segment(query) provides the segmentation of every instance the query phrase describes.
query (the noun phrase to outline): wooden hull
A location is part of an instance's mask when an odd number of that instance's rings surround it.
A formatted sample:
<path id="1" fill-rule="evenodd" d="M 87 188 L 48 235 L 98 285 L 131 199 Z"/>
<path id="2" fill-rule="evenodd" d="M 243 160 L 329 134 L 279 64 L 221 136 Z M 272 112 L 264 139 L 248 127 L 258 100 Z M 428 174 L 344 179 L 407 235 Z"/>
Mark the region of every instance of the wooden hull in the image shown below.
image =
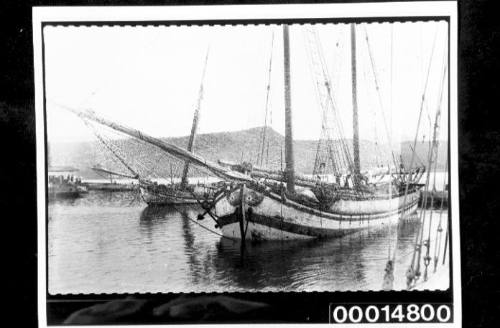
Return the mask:
<path id="1" fill-rule="evenodd" d="M 193 191 L 188 191 L 171 188 L 166 187 L 161 190 L 155 190 L 149 187 L 145 186 L 140 186 L 140 191 L 143 201 L 150 205 L 156 206 L 171 205 L 199 204 L 197 203 L 205 200 L 211 200 L 211 196 L 207 197 L 205 193 L 205 188 L 201 187 L 195 187 Z"/>
<path id="2" fill-rule="evenodd" d="M 64 199 L 75 199 L 81 197 L 81 193 L 78 191 L 64 191 L 62 192 L 49 192 L 48 195 L 49 196 L 48 198 L 49 200 Z"/>
<path id="3" fill-rule="evenodd" d="M 85 186 L 70 184 L 53 184 L 49 183 L 48 188 L 48 200 L 65 199 L 72 199 L 77 198 L 88 191 Z"/>
<path id="4" fill-rule="evenodd" d="M 360 200 L 356 201 L 348 200 L 339 200 L 330 207 L 330 211 L 334 213 L 350 215 L 371 215 L 390 212 L 393 210 L 401 207 L 404 201 L 404 196 L 394 197 L 390 197 L 389 195 L 384 199 Z M 419 198 L 419 192 L 414 192 L 407 195 L 406 203 L 418 202 Z"/>
<path id="5" fill-rule="evenodd" d="M 215 208 L 215 213 L 219 218 L 219 225 L 224 236 L 240 239 L 244 230 L 244 238 L 248 240 L 286 240 L 340 237 L 364 229 L 374 229 L 397 223 L 401 218 L 406 217 L 413 213 L 417 208 L 419 195 L 417 190 L 407 196 L 407 205 L 403 206 L 403 197 L 398 197 L 386 200 L 389 205 L 384 206 L 382 200 L 344 201 L 338 205 L 336 210 L 321 211 L 290 200 L 283 200 L 279 195 L 269 192 L 263 192 L 248 188 L 244 193 L 246 207 L 252 209 L 246 211 L 243 219 L 238 201 L 240 197 L 240 190 L 233 191 L 216 203 Z M 370 213 L 367 210 L 371 203 L 377 205 L 377 211 Z"/>
<path id="6" fill-rule="evenodd" d="M 88 190 L 106 191 L 112 192 L 117 191 L 132 191 L 136 189 L 137 185 L 126 184 L 110 183 L 88 183 L 87 186 Z"/>

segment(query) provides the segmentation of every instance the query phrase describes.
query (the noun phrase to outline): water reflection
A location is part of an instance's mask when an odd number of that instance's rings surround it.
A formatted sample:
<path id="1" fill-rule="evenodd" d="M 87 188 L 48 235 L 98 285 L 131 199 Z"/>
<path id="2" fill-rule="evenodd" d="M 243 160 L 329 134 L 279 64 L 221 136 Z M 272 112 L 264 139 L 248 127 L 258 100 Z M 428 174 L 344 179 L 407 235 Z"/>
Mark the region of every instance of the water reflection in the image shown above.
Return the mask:
<path id="1" fill-rule="evenodd" d="M 95 292 L 160 292 L 261 291 L 340 290 L 380 289 L 388 256 L 397 248 L 394 276 L 399 281 L 394 288 L 405 288 L 405 273 L 414 248 L 414 241 L 420 225 L 416 219 L 405 221 L 400 224 L 375 230 L 363 231 L 336 239 L 276 242 L 247 243 L 243 253 L 239 242 L 223 238 L 210 217 L 198 222 L 197 215 L 202 211 L 199 206 L 149 207 L 136 201 L 134 193 L 109 193 L 105 196 L 90 192 L 87 197 L 69 202 L 58 202 L 49 204 L 49 277 L 49 289 L 54 292 L 68 293 Z"/>
<path id="2" fill-rule="evenodd" d="M 306 289 L 331 290 L 343 289 L 342 285 L 347 284 L 350 288 L 355 288 L 355 284 L 370 284 L 367 274 L 371 274 L 368 266 L 380 261 L 380 266 L 384 265 L 384 253 L 380 254 L 378 250 L 383 250 L 385 245 L 382 241 L 388 240 L 388 235 L 395 233 L 394 229 L 381 229 L 376 231 L 363 231 L 337 239 L 284 242 L 270 242 L 247 245 L 243 263 L 240 259 L 241 254 L 239 244 L 226 239 L 220 240 L 217 248 L 218 252 L 213 264 L 217 270 L 225 273 L 231 280 L 231 284 L 246 289 L 264 290 L 277 287 L 287 290 L 302 290 Z M 399 237 L 400 239 L 398 252 L 409 251 L 405 242 L 416 233 L 419 225 L 415 222 L 401 225 Z"/>
<path id="3" fill-rule="evenodd" d="M 210 273 L 206 262 L 207 256 L 206 248 L 202 247 L 197 243 L 196 234 L 193 230 L 193 221 L 201 211 L 201 207 L 194 205 L 178 205 L 174 206 L 148 206 L 141 212 L 140 221 L 141 230 L 146 233 L 148 238 L 152 238 L 153 232 L 161 229 L 170 230 L 174 229 L 179 230 L 182 244 L 178 243 L 176 251 L 182 250 L 189 269 L 189 275 L 183 278 L 190 279 L 190 282 L 197 285 L 206 280 Z M 177 228 L 173 228 L 174 224 Z"/>
<path id="4" fill-rule="evenodd" d="M 142 212 L 140 218 L 141 231 L 146 233 L 147 238 L 152 238 L 152 231 L 159 229 L 169 229 L 170 220 L 181 227 L 184 254 L 189 268 L 189 280 L 194 284 L 222 284 L 224 289 L 247 290 L 302 290 L 306 289 L 331 290 L 354 288 L 371 283 L 369 275 L 375 262 L 380 267 L 377 271 L 383 272 L 388 249 L 397 246 L 397 254 L 403 254 L 412 251 L 411 242 L 419 227 L 418 221 L 414 219 L 403 222 L 399 225 L 368 231 L 362 231 L 336 239 L 254 243 L 248 242 L 243 252 L 240 242 L 213 235 L 210 241 L 214 241 L 215 247 L 213 251 L 205 246 L 206 236 L 210 232 L 199 227 L 198 224 L 213 230 L 210 218 L 200 221 L 195 220 L 201 209 L 196 206 L 177 206 L 175 207 L 146 207 Z M 203 234 L 199 233 L 198 229 L 202 229 Z"/>
<path id="5" fill-rule="evenodd" d="M 112 206 L 116 205 L 123 206 L 136 206 L 141 203 L 140 195 L 138 192 L 122 191 L 110 192 L 93 190 L 74 198 L 54 198 L 49 201 L 49 206 Z"/>

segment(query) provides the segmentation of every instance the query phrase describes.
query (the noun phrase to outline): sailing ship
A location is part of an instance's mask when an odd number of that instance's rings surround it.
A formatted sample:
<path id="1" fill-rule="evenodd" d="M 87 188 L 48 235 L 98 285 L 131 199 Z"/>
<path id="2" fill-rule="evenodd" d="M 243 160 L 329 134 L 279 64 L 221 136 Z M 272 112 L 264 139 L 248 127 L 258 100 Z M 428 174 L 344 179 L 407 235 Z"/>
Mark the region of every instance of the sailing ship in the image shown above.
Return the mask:
<path id="1" fill-rule="evenodd" d="M 93 167 L 94 171 L 112 176 L 118 176 L 138 180 L 137 185 L 126 185 L 118 184 L 113 182 L 109 183 L 89 184 L 89 187 L 95 190 L 106 190 L 110 191 L 133 190 L 139 189 L 140 195 L 144 202 L 153 206 L 172 205 L 195 204 L 211 201 L 215 192 L 219 187 L 216 183 L 211 184 L 199 182 L 195 184 L 189 182 L 190 159 L 185 159 L 180 182 L 175 182 L 172 175 L 169 184 L 164 184 L 145 177 L 136 170 L 132 166 L 124 157 L 114 144 L 108 141 L 99 133 L 89 125 L 87 120 L 83 119 L 86 125 L 93 130 L 97 138 L 113 156 L 117 158 L 122 165 L 131 173 L 129 174 L 119 173 L 99 167 Z M 203 85 L 208 59 L 209 51 L 208 49 L 205 58 L 198 98 L 197 105 L 194 112 L 191 130 L 187 148 L 188 153 L 193 151 L 203 96 Z M 141 141 L 141 137 L 135 137 Z M 67 109 L 65 106 L 60 106 Z"/>
<path id="2" fill-rule="evenodd" d="M 193 190 L 167 188 L 163 194 L 148 182 L 140 180 L 141 190 L 145 201 L 152 204 L 158 203 L 167 204 L 201 202 L 206 212 L 197 218 L 202 220 L 205 214 L 210 214 L 225 237 L 247 240 L 287 240 L 338 237 L 364 229 L 371 229 L 395 223 L 415 212 L 419 199 L 419 187 L 415 182 L 422 171 L 418 170 L 400 171 L 397 181 L 388 185 L 366 185 L 360 172 L 358 118 L 356 100 L 356 74 L 353 72 L 353 144 L 354 160 L 349 177 L 350 183 L 346 183 L 342 186 L 315 180 L 295 172 L 293 147 L 289 36 L 288 25 L 283 25 L 285 101 L 285 158 L 286 166 L 283 172 L 274 172 L 263 169 L 240 168 L 220 162 L 215 163 L 191 152 L 196 128 L 194 123 L 188 150 L 183 149 L 164 141 L 147 135 L 140 131 L 121 125 L 100 117 L 89 111 L 83 112 L 70 108 L 66 108 L 86 120 L 91 120 L 155 146 L 186 163 L 185 169 L 190 164 L 207 169 L 226 182 L 209 196 L 213 201 L 209 202 L 201 200 Z M 352 41 L 355 36 L 355 26 L 351 25 Z M 355 71 L 355 56 L 352 55 L 352 67 Z M 185 182 L 180 185 L 186 189 Z"/>
<path id="3" fill-rule="evenodd" d="M 256 240 L 278 240 L 338 237 L 364 229 L 378 227 L 394 223 L 416 211 L 419 199 L 419 187 L 409 180 L 394 191 L 384 192 L 382 188 L 363 186 L 360 171 L 358 117 L 357 111 L 355 46 L 355 25 L 351 24 L 352 55 L 353 113 L 353 146 L 354 158 L 352 177 L 353 187 L 345 186 L 341 189 L 338 185 L 318 183 L 311 189 L 316 197 L 312 197 L 296 192 L 297 181 L 294 166 L 292 124 L 289 31 L 287 25 L 283 25 L 285 101 L 285 157 L 286 165 L 283 175 L 283 183 L 274 186 L 245 183 L 234 189 L 218 200 L 214 206 L 214 212 L 218 218 L 217 224 L 222 231 L 223 235 L 234 238 Z M 299 183 L 305 180 L 299 179 Z"/>
<path id="4" fill-rule="evenodd" d="M 217 184 L 204 184 L 200 183 L 194 184 L 190 184 L 188 180 L 190 165 L 190 160 L 185 160 L 180 183 L 171 182 L 170 184 L 159 184 L 153 181 L 140 179 L 140 191 L 142 199 L 149 205 L 172 205 L 195 204 L 200 203 L 200 199 L 205 202 L 213 200 L 213 196 L 218 187 Z M 206 70 L 208 60 L 209 50 L 207 50 L 199 91 L 197 103 L 193 116 L 192 125 L 187 148 L 188 152 L 193 152 L 194 144 L 198 126 L 201 105 L 203 97 L 203 86 Z"/>

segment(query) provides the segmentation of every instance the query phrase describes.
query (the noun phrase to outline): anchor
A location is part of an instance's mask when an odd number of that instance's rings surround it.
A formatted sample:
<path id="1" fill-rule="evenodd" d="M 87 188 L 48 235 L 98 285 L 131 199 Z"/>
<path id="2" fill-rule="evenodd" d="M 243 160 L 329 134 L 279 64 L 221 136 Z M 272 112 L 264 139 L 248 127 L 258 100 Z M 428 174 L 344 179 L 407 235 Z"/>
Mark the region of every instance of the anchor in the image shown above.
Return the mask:
<path id="1" fill-rule="evenodd" d="M 211 202 L 207 201 L 206 199 L 201 202 L 195 195 L 194 192 L 191 192 L 193 196 L 204 211 L 204 212 L 197 215 L 197 220 L 200 221 L 204 219 L 207 214 L 215 221 L 215 228 L 218 228 L 220 226 L 219 223 L 218 218 L 216 214 L 212 213 L 213 208 L 214 208 L 216 203 L 224 196 L 224 188 L 221 188 L 214 196 L 214 200 Z"/>

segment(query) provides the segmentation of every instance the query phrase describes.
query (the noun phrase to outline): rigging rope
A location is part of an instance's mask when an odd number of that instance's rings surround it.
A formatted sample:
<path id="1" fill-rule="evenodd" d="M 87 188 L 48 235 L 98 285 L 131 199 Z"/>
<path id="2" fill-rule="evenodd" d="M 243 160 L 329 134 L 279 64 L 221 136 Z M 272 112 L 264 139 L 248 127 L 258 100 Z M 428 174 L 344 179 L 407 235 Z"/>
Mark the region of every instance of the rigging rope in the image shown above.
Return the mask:
<path id="1" fill-rule="evenodd" d="M 393 24 L 390 25 L 391 29 L 391 33 L 390 52 L 390 99 L 389 114 L 390 126 L 389 137 L 392 143 L 393 122 L 392 120 L 393 118 L 393 70 L 394 62 L 393 55 L 394 49 L 393 51 L 394 37 L 394 28 Z M 391 148 L 392 150 L 392 146 L 391 144 Z"/>
<path id="2" fill-rule="evenodd" d="M 190 216 L 186 214 L 184 217 L 188 219 L 190 221 L 196 224 L 206 230 L 210 232 L 221 237 L 232 241 L 236 243 L 237 239 L 226 236 L 215 231 L 203 225 L 197 221 L 189 217 Z M 182 210 L 179 209 L 179 207 L 173 204 L 171 205 L 180 213 L 182 213 Z"/>
<path id="3" fill-rule="evenodd" d="M 421 119 L 425 97 L 427 90 L 428 81 L 430 73 L 430 64 L 432 61 L 435 45 L 437 33 L 437 27 L 434 36 L 427 75 L 425 83 L 423 90 L 418 119 L 417 123 L 416 132 L 413 144 L 413 149 L 415 149 L 418 137 L 420 126 Z M 418 246 L 419 237 L 420 233 L 417 233 L 415 238 L 414 245 L 414 251 L 412 257 L 411 265 L 407 272 L 407 285 L 409 289 L 410 282 L 412 282 L 415 276 L 415 272 L 413 266 L 416 250 Z M 387 261 L 387 268 L 386 275 L 390 278 L 394 269 L 395 262 L 396 258 L 396 252 L 397 251 L 393 251 L 393 255 L 392 259 Z M 410 181 L 410 176 L 406 181 L 403 201 L 404 207 L 402 217 L 404 217 L 406 209 L 406 204 Z M 409 167 L 409 173 L 411 173 L 412 168 L 415 156 L 416 151 L 413 151 L 412 154 Z M 396 244 L 393 250 L 397 250 L 398 239 L 396 239 Z M 397 168 L 397 164 L 393 157 L 396 166 Z M 420 220 L 422 225 L 424 223 Z"/>
<path id="4" fill-rule="evenodd" d="M 444 64 L 443 75 L 443 79 L 440 88 L 439 98 L 437 106 L 437 111 L 435 119 L 435 124 L 433 140 L 433 145 L 435 153 L 434 175 L 433 186 L 433 191 L 435 190 L 435 185 L 436 171 L 438 160 L 438 154 L 439 140 L 438 142 L 439 134 L 439 123 L 441 115 L 441 109 L 443 93 L 444 86 L 446 74 L 446 70 L 447 66 Z M 426 247 L 426 255 L 424 258 L 425 269 L 424 272 L 424 281 L 426 281 L 428 272 L 428 266 L 431 260 L 430 253 L 430 238 L 432 226 L 433 212 L 434 192 L 431 192 L 431 202 L 430 206 L 431 210 L 430 214 L 428 235 Z"/>
<path id="5" fill-rule="evenodd" d="M 428 81 L 430 73 L 430 68 L 434 52 L 435 45 L 437 33 L 437 27 L 436 29 L 433 41 L 432 47 L 429 64 L 426 78 L 423 90 L 421 101 L 419 113 L 417 124 L 415 136 L 413 144 L 413 149 L 416 149 L 416 145 L 418 137 L 419 132 L 422 113 L 425 100 L 425 96 L 427 91 Z M 403 204 L 406 204 L 407 195 L 409 189 L 410 179 L 407 179 L 405 186 L 405 190 Z M 411 172 L 414 161 L 415 155 L 415 150 L 412 154 L 409 167 L 409 172 Z"/>
<path id="6" fill-rule="evenodd" d="M 372 106 L 369 107 L 372 109 L 371 112 L 373 115 L 373 123 L 375 147 L 376 148 L 375 155 L 375 164 L 378 168 L 380 164 L 380 158 L 383 157 L 379 141 L 377 126 L 378 125 L 377 120 L 377 112 L 375 109 L 374 111 Z M 365 85 L 368 85 L 368 81 L 367 72 L 366 66 L 362 66 L 363 77 L 363 81 Z M 371 94 L 370 93 L 367 87 L 362 89 L 365 91 L 365 95 L 366 99 L 370 99 Z M 390 151 L 393 153 L 391 147 Z"/>
<path id="7" fill-rule="evenodd" d="M 442 230 L 443 232 L 442 225 L 442 216 L 443 212 L 444 200 L 442 199 L 441 201 L 440 208 L 438 225 L 436 233 L 437 237 L 436 236 L 437 240 L 436 245 L 434 249 L 434 273 L 436 272 L 439 256 L 441 246 Z M 447 190 L 445 188 L 448 176 L 447 168 L 448 166 L 448 155 L 446 158 L 445 171 L 443 185 L 443 190 Z"/>
<path id="8" fill-rule="evenodd" d="M 90 127 L 99 140 L 99 136 L 104 140 L 100 140 L 102 144 L 104 144 L 108 150 L 108 147 L 113 147 L 114 152 L 111 153 L 115 153 L 119 155 L 117 156 L 115 155 L 116 159 L 117 158 L 121 157 L 120 163 L 122 163 L 122 159 L 124 161 L 125 154 L 124 156 L 123 154 L 120 147 L 114 144 L 110 138 L 106 141 L 101 133 L 98 132 L 94 125 L 87 121 L 87 126 Z M 107 130 L 116 135 L 122 135 L 115 131 L 108 128 Z M 127 139 L 128 141 L 133 140 L 131 139 Z M 106 129 L 106 127 L 103 128 Z"/>
<path id="9" fill-rule="evenodd" d="M 427 197 L 423 197 L 422 202 L 421 220 L 422 222 L 421 230 L 419 234 L 417 234 L 416 243 L 419 238 L 419 240 L 415 247 L 415 252 L 410 266 L 407 273 L 407 285 L 409 289 L 420 277 L 420 259 L 422 252 L 423 236 L 424 232 L 425 214 L 427 207 Z M 434 132 L 432 138 L 432 146 L 428 160 L 428 166 L 429 170 L 427 173 L 424 195 L 427 195 L 429 187 L 430 170 L 434 160 L 437 160 L 437 140 L 439 128 L 439 122 L 442 97 L 442 89 L 438 104 L 435 121 Z M 446 62 L 443 57 L 444 64 L 441 87 L 444 85 L 447 69 Z M 427 256 L 424 260 L 424 265 L 427 267 L 429 263 Z M 424 246 L 429 250 L 428 242 L 425 242 Z M 432 213 L 431 211 L 430 223 L 432 222 Z M 429 63 L 429 69 L 431 64 L 432 60 Z M 424 273 L 424 279 L 426 278 L 425 271 Z M 437 28 L 436 33 L 437 35 Z"/>
<path id="10" fill-rule="evenodd" d="M 126 162 L 102 137 L 90 124 L 87 120 L 83 119 L 84 122 L 86 126 L 92 129 L 95 135 L 102 144 L 108 148 L 108 150 L 112 152 L 121 163 L 135 176 L 139 176 L 136 171 L 129 166 Z"/>
<path id="11" fill-rule="evenodd" d="M 332 92 L 332 86 L 324 57 L 323 52 L 317 31 L 310 27 L 304 31 L 305 42 L 309 59 L 309 70 L 316 92 L 318 104 L 322 110 L 322 127 L 320 138 L 318 142 L 314 173 L 318 172 L 321 165 L 326 162 L 331 164 L 333 173 L 336 175 L 341 173 L 343 167 L 349 170 L 353 167 L 350 153 L 345 140 L 343 129 L 334 96 Z M 325 147 L 329 160 L 325 161 L 321 158 L 322 148 Z M 331 122 L 336 125 L 336 130 L 331 130 L 328 125 Z"/>
<path id="12" fill-rule="evenodd" d="M 416 150 L 411 146 L 413 145 L 409 145 L 410 150 L 415 153 L 416 160 L 420 163 L 417 163 L 421 166 L 424 166 L 424 163 L 423 162 L 416 152 Z"/>
<path id="13" fill-rule="evenodd" d="M 135 165 L 140 166 L 142 173 L 137 173 L 141 176 L 150 176 L 156 179 L 165 179 L 165 177 L 172 176 L 172 169 L 170 175 L 164 172 L 164 176 L 155 173 L 165 160 L 169 163 L 180 162 L 179 160 L 165 153 L 156 151 L 156 149 L 152 149 L 153 153 L 159 157 L 150 159 L 149 156 L 145 157 L 142 155 L 148 153 L 144 148 L 154 148 L 148 144 L 141 140 L 133 139 L 126 139 L 127 144 L 131 142 L 130 147 L 134 148 L 141 147 L 136 151 L 141 155 L 137 156 L 133 156 Z M 120 164 L 127 165 L 131 168 L 132 166 L 126 163 L 124 154 L 121 150 L 123 147 L 115 145 L 111 139 L 105 140 L 104 136 L 97 131 L 95 127 L 88 122 L 87 126 L 90 127 L 101 143 L 105 145 L 107 149 L 111 151 L 115 156 L 112 158 L 120 158 Z M 181 163 L 175 166 L 177 176 L 179 176 L 179 172 Z M 115 131 L 108 129 L 114 134 L 121 135 Z M 119 141 L 115 141 L 116 144 Z M 138 170 L 132 169 L 136 171 Z"/>
<path id="14" fill-rule="evenodd" d="M 265 109 L 264 128 L 261 134 L 261 143 L 260 150 L 257 157 L 257 162 L 259 166 L 263 165 L 264 154 L 266 146 L 266 134 L 268 125 L 267 121 L 269 112 L 269 103 L 271 87 L 271 79 L 272 67 L 274 36 L 274 29 L 271 36 L 271 43 L 269 60 L 268 71 L 267 83 L 266 90 Z M 267 141 L 267 154 L 266 165 L 268 161 L 269 141 Z"/>
<path id="15" fill-rule="evenodd" d="M 445 264 L 448 245 L 449 239 L 449 226 L 447 223 L 446 228 L 445 243 L 443 253 L 443 259 L 442 264 Z"/>
<path id="16" fill-rule="evenodd" d="M 387 123 L 384 111 L 384 108 L 381 96 L 380 89 L 378 81 L 374 58 L 373 57 L 369 40 L 368 33 L 365 25 L 364 27 L 365 37 L 366 42 L 369 56 L 373 75 L 376 89 L 378 97 L 379 106 L 382 113 L 382 116 L 385 129 L 387 138 L 387 141 L 390 145 L 392 142 L 391 137 Z M 391 55 L 392 57 L 392 53 L 391 51 Z M 392 148 L 391 151 L 392 153 Z"/>
<path id="17" fill-rule="evenodd" d="M 389 140 L 389 146 L 391 151 L 391 155 L 396 171 L 397 169 L 397 165 L 393 150 L 392 149 L 392 131 L 393 127 L 392 122 L 393 98 L 393 41 L 394 37 L 393 33 L 394 31 L 392 23 L 390 26 L 390 33 L 391 37 L 390 44 L 390 90 L 389 117 L 390 121 Z M 393 274 L 395 257 L 391 257 L 391 250 L 392 240 L 389 239 L 388 248 L 388 255 L 385 273 L 383 287 L 384 290 L 389 290 L 393 289 L 393 283 L 394 279 Z M 389 190 L 392 198 L 392 185 Z M 392 172 L 389 165 L 389 175 L 392 176 L 390 172 Z M 397 242 L 398 233 L 396 233 L 396 244 Z M 396 252 L 396 248 L 394 248 L 394 253 Z M 397 226 L 399 227 L 399 221 Z M 365 79 L 366 81 L 366 74 Z"/>

